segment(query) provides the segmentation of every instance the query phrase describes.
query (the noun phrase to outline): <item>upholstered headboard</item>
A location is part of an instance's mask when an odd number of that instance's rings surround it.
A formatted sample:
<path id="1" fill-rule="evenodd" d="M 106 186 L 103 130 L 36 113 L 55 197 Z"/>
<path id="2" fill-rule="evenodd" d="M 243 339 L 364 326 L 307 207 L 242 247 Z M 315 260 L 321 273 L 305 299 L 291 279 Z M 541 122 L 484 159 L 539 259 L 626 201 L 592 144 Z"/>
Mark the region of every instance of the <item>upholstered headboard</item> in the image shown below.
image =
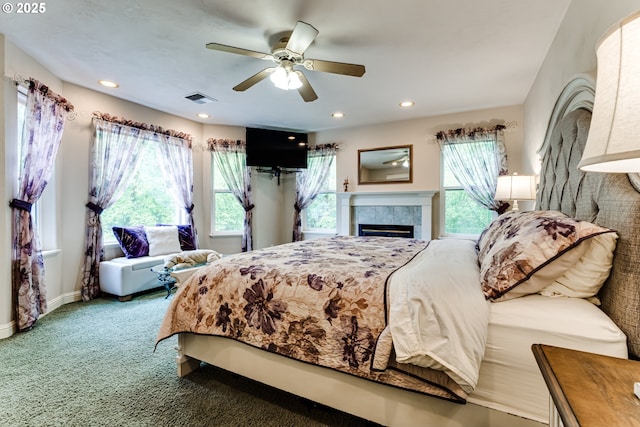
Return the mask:
<path id="1" fill-rule="evenodd" d="M 623 331 L 627 336 L 630 356 L 640 359 L 640 195 L 637 175 L 594 173 L 584 173 L 577 168 L 586 142 L 593 104 L 594 82 L 588 78 L 577 77 L 566 86 L 554 108 L 545 140 L 539 152 L 542 158 L 541 176 L 536 209 L 561 211 L 573 217 L 617 230 L 619 236 L 611 273 L 599 295 L 602 302 L 601 307 Z"/>

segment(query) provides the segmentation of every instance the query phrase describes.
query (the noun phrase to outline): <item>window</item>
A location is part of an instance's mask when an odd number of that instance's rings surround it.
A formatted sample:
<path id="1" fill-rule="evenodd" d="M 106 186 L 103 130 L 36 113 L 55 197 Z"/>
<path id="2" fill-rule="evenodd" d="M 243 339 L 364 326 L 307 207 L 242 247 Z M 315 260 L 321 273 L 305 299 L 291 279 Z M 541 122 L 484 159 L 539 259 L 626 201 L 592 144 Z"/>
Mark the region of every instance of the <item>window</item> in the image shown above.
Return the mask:
<path id="1" fill-rule="evenodd" d="M 329 174 L 316 198 L 312 202 L 303 212 L 303 231 L 330 232 L 335 232 L 336 228 L 336 163 L 335 156 L 329 170 Z"/>
<path id="2" fill-rule="evenodd" d="M 213 192 L 212 203 L 212 216 L 213 220 L 212 229 L 214 233 L 223 234 L 242 234 L 245 214 L 242 206 L 230 190 L 226 182 L 215 165 L 212 152 L 211 163 L 213 172 L 212 183 Z"/>
<path id="3" fill-rule="evenodd" d="M 112 226 L 128 226 L 143 225 L 152 226 L 160 223 L 167 224 L 174 224 L 181 223 L 186 220 L 183 207 L 179 205 L 166 188 L 163 178 L 159 176 L 158 171 L 161 170 L 157 157 L 156 151 L 157 143 L 148 140 L 141 154 L 142 159 L 129 185 L 121 197 L 101 214 L 101 218 L 104 243 L 117 243 L 112 230 Z"/>
<path id="4" fill-rule="evenodd" d="M 23 159 L 22 146 L 23 129 L 26 113 L 27 89 L 22 86 L 18 86 L 17 101 L 17 135 L 18 141 L 17 148 L 18 146 L 17 153 L 18 159 Z M 45 192 L 37 202 L 33 204 L 31 211 L 32 220 L 35 230 L 37 230 L 40 236 L 41 236 L 41 223 L 40 206 L 44 196 L 45 198 Z M 41 237 L 41 242 L 43 248 L 47 247 L 46 242 L 43 242 Z M 49 185 L 50 185 L 56 172 L 53 172 Z M 18 182 L 20 179 L 18 176 Z M 46 187 L 44 191 L 46 192 Z"/>
<path id="5" fill-rule="evenodd" d="M 493 211 L 485 208 L 472 199 L 463 188 L 448 167 L 444 157 L 446 155 L 443 151 L 441 162 L 442 176 L 442 181 L 441 204 L 443 212 L 444 227 L 443 228 L 445 236 L 458 235 L 479 235 L 487 225 L 491 222 L 494 217 Z M 486 142 L 486 150 L 494 150 L 494 144 L 491 142 Z"/>

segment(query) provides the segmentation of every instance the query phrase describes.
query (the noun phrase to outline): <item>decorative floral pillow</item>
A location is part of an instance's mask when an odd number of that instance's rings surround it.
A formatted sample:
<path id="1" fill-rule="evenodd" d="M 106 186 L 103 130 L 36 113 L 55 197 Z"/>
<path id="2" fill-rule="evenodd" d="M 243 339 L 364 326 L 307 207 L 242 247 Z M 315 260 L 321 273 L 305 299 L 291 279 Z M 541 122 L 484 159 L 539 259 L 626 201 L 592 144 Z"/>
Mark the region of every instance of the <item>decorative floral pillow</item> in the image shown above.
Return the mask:
<path id="1" fill-rule="evenodd" d="M 180 246 L 182 251 L 187 251 L 196 250 L 195 238 L 192 226 L 188 224 L 184 225 L 177 225 L 178 231 L 178 235 Z M 157 224 L 157 226 L 169 226 L 172 224 Z"/>
<path id="2" fill-rule="evenodd" d="M 616 232 L 585 221 L 576 220 L 558 211 L 511 211 L 502 215 L 492 222 L 483 232 L 477 242 L 478 258 L 480 268 L 482 289 L 487 299 L 494 301 L 511 299 L 538 292 L 550 284 L 578 262 L 589 246 L 582 243 L 593 237 L 606 233 Z"/>
<path id="3" fill-rule="evenodd" d="M 143 226 L 122 227 L 114 226 L 112 230 L 123 252 L 127 258 L 135 258 L 149 255 L 149 246 L 146 238 L 146 234 Z"/>

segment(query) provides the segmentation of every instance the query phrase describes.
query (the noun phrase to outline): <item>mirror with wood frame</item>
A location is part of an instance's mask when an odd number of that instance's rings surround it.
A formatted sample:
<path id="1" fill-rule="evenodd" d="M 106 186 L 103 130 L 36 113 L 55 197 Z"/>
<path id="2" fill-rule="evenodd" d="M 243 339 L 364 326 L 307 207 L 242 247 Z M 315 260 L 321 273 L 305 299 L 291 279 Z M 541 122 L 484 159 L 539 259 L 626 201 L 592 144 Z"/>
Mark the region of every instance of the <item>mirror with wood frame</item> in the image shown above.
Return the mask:
<path id="1" fill-rule="evenodd" d="M 358 150 L 358 184 L 404 183 L 412 183 L 412 145 L 382 147 L 371 149 L 366 149 Z"/>

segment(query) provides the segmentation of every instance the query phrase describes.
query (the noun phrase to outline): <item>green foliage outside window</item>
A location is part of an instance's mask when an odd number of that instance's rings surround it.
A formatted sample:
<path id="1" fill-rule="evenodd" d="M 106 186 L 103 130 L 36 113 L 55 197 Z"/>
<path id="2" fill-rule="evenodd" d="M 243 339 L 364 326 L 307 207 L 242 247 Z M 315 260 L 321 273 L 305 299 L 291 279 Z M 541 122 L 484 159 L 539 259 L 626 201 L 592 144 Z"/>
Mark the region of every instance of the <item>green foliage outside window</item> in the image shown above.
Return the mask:
<path id="1" fill-rule="evenodd" d="M 215 231 L 242 231 L 244 220 L 244 212 L 242 207 L 233 194 L 229 192 L 216 192 L 214 201 L 215 205 Z"/>
<path id="2" fill-rule="evenodd" d="M 304 214 L 305 223 L 304 230 L 335 230 L 337 227 L 336 197 L 335 193 L 336 187 L 336 162 L 334 158 L 327 177 L 319 193 L 309 206 L 305 209 Z"/>
<path id="3" fill-rule="evenodd" d="M 229 188 L 212 158 L 214 197 L 214 230 L 226 232 L 241 232 L 243 228 L 245 214 L 242 206 L 235 196 L 230 192 Z"/>
<path id="4" fill-rule="evenodd" d="M 336 229 L 336 197 L 335 193 L 320 193 L 306 210 L 306 225 L 308 229 Z"/>
<path id="5" fill-rule="evenodd" d="M 450 234 L 470 234 L 475 235 L 480 234 L 483 230 L 492 220 L 492 212 L 481 206 L 467 195 L 463 189 L 447 189 L 445 199 L 445 233 Z"/>
<path id="6" fill-rule="evenodd" d="M 177 224 L 180 208 L 175 200 L 167 190 L 163 179 L 160 175 L 153 144 L 148 144 L 143 154 L 143 159 L 130 184 L 121 197 L 101 214 L 101 218 L 104 242 L 116 242 L 112 230 L 112 226 L 131 226 L 142 225 L 153 226 L 159 223 L 170 224 Z"/>

